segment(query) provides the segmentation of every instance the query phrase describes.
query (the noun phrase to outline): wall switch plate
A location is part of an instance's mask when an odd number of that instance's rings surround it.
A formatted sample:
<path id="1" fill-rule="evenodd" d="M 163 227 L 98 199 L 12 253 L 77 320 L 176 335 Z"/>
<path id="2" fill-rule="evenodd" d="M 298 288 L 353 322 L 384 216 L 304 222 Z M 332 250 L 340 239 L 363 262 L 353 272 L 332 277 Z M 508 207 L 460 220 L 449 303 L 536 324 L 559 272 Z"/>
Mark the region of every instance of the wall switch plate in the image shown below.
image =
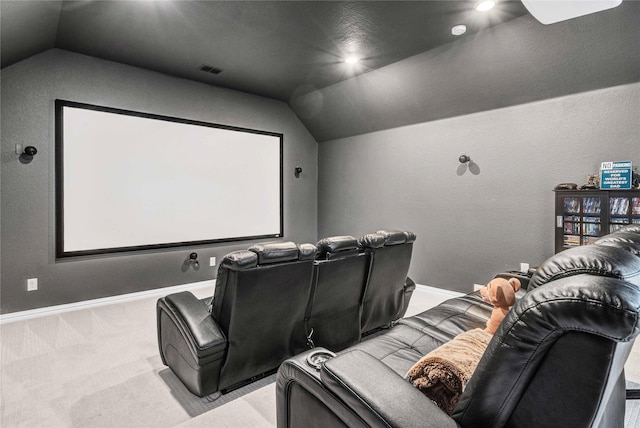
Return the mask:
<path id="1" fill-rule="evenodd" d="M 522 273 L 526 273 L 529 269 L 530 266 L 529 263 L 520 263 L 520 270 Z"/>
<path id="2" fill-rule="evenodd" d="M 31 279 L 27 279 L 27 291 L 34 291 L 38 290 L 38 279 L 36 278 L 29 278 Z"/>
<path id="3" fill-rule="evenodd" d="M 215 266 L 216 264 L 216 257 L 210 257 L 210 266 Z"/>

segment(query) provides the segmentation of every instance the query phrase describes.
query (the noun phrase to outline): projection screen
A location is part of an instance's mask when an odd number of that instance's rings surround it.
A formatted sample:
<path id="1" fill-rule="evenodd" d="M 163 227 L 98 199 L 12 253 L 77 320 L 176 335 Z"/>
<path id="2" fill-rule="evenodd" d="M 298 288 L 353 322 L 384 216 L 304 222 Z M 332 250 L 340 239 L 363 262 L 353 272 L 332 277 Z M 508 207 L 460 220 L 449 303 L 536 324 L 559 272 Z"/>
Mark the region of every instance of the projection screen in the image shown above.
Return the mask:
<path id="1" fill-rule="evenodd" d="M 234 127 L 91 105 L 56 99 L 56 257 L 63 257 L 273 237 L 281 237 L 283 232 L 282 199 L 282 134 Z"/>

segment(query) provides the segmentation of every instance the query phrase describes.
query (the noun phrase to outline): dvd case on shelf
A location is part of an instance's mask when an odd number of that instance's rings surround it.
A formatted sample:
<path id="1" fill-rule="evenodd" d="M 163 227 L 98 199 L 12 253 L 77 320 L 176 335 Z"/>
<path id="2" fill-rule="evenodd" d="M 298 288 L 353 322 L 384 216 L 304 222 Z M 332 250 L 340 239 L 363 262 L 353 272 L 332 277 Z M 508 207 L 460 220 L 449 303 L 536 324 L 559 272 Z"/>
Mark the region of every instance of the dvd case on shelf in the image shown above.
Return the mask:
<path id="1" fill-rule="evenodd" d="M 625 197 L 610 197 L 610 215 L 620 215 L 622 216 L 627 215 L 629 207 L 629 198 Z"/>
<path id="2" fill-rule="evenodd" d="M 569 247 L 580 246 L 581 244 L 580 236 L 578 235 L 564 235 L 564 245 L 565 247 Z"/>
<path id="3" fill-rule="evenodd" d="M 580 234 L 580 223 L 565 223 L 564 226 L 564 233 L 567 234 Z"/>
<path id="4" fill-rule="evenodd" d="M 583 207 L 582 212 L 586 214 L 600 214 L 600 198 L 596 197 L 587 197 L 583 198 Z"/>
<path id="5" fill-rule="evenodd" d="M 600 224 L 592 223 L 583 223 L 583 235 L 592 236 L 599 236 L 601 228 L 600 229 Z"/>
<path id="6" fill-rule="evenodd" d="M 627 224 L 629 223 L 629 219 L 625 217 L 614 217 L 610 219 L 610 223 L 615 224 Z"/>
<path id="7" fill-rule="evenodd" d="M 580 198 L 576 197 L 566 197 L 568 198 L 564 198 L 564 212 L 569 213 L 579 213 L 580 211 Z"/>

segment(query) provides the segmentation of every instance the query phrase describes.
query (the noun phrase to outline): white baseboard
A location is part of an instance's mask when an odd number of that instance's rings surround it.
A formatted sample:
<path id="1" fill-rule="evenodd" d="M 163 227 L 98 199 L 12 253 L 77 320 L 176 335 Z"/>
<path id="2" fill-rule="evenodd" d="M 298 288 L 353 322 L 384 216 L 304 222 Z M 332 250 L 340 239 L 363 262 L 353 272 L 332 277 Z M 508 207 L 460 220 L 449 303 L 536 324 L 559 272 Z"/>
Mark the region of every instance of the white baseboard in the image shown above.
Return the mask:
<path id="1" fill-rule="evenodd" d="M 432 293 L 441 294 L 453 297 L 459 297 L 465 294 L 460 292 L 440 288 L 426 285 L 416 284 L 416 291 L 419 291 Z"/>
<path id="2" fill-rule="evenodd" d="M 215 280 L 210 280 L 173 286 L 157 289 L 148 290 L 103 298 L 89 300 L 67 304 L 51 306 L 42 308 L 5 314 L 0 315 L 0 324 L 2 324 L 66 312 L 119 303 L 153 297 L 159 297 L 178 292 L 195 290 L 207 287 L 213 291 L 215 284 Z"/>
<path id="3" fill-rule="evenodd" d="M 207 287 L 213 290 L 215 286 L 215 280 L 208 280 L 199 282 L 179 285 L 168 287 L 102 298 L 89 300 L 67 304 L 46 307 L 0 315 L 0 324 L 2 324 L 66 312 L 119 303 L 153 297 L 159 297 L 178 292 L 185 291 L 196 290 Z M 416 284 L 416 291 L 434 293 L 454 297 L 458 297 L 464 294 L 459 292 L 426 285 Z"/>

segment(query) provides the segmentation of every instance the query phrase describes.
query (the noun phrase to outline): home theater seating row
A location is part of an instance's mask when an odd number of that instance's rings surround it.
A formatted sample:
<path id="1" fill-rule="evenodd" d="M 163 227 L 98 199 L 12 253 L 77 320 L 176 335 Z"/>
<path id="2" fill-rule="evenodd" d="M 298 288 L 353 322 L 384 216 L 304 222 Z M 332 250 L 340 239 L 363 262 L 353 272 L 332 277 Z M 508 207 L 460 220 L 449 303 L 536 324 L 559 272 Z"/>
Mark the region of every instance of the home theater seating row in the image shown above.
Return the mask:
<path id="1" fill-rule="evenodd" d="M 364 335 L 388 327 L 405 313 L 415 284 L 407 277 L 415 236 L 412 232 L 394 231 L 379 231 L 357 239 L 351 236 L 340 236 L 321 239 L 317 245 L 286 242 L 260 244 L 227 254 L 219 265 L 213 299 L 198 299 L 190 292 L 175 293 L 157 300 L 157 326 L 159 350 L 162 360 L 192 393 L 202 397 L 218 391 L 227 392 L 275 371 L 284 360 L 315 346 L 337 351 L 358 343 Z"/>
<path id="2" fill-rule="evenodd" d="M 623 427 L 625 410 L 625 386 L 624 365 L 640 327 L 640 225 L 629 225 L 598 240 L 595 244 L 568 249 L 549 258 L 534 271 L 529 281 L 525 280 L 515 303 L 492 338 L 450 416 L 429 399 L 406 379 L 407 372 L 423 356 L 461 333 L 476 328 L 483 328 L 493 308 L 484 302 L 478 292 L 451 299 L 416 316 L 402 319 L 385 332 L 341 351 L 316 368 L 307 362 L 308 356 L 323 349 L 317 348 L 288 359 L 279 368 L 277 378 L 277 424 L 278 428 L 315 427 L 561 427 Z"/>

